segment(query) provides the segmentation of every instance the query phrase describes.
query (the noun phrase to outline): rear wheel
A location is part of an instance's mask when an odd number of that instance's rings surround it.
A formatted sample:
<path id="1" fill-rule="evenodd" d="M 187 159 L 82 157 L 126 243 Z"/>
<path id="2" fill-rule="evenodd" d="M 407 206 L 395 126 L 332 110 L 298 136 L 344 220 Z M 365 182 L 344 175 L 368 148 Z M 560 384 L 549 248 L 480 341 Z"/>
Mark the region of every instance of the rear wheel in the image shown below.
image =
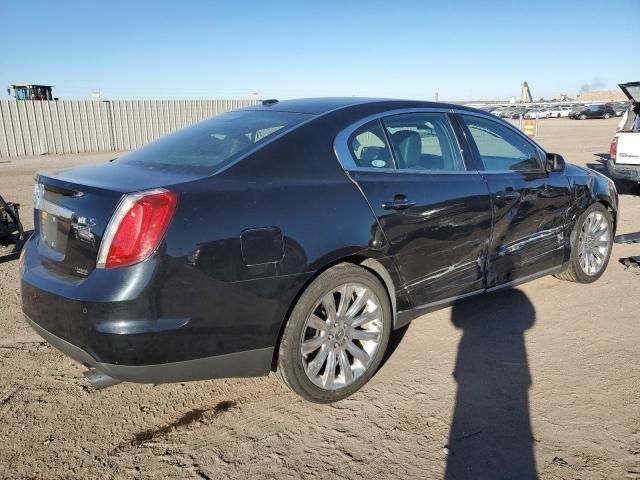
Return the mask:
<path id="1" fill-rule="evenodd" d="M 589 207 L 578 219 L 571 236 L 571 253 L 569 262 L 566 270 L 556 275 L 557 278 L 581 283 L 591 283 L 597 280 L 603 274 L 610 259 L 613 236 L 613 224 L 610 212 L 601 204 L 597 203 Z"/>
<path id="2" fill-rule="evenodd" d="M 279 350 L 277 372 L 286 385 L 305 399 L 318 403 L 328 403 L 340 400 L 356 392 L 371 378 L 381 363 L 389 339 L 391 328 L 391 308 L 386 290 L 375 276 L 363 268 L 350 264 L 341 264 L 327 270 L 311 283 L 300 298 L 293 310 L 284 331 Z"/>
<path id="3" fill-rule="evenodd" d="M 605 119 L 609 119 L 610 118 L 610 114 L 609 113 L 605 113 L 603 118 Z"/>

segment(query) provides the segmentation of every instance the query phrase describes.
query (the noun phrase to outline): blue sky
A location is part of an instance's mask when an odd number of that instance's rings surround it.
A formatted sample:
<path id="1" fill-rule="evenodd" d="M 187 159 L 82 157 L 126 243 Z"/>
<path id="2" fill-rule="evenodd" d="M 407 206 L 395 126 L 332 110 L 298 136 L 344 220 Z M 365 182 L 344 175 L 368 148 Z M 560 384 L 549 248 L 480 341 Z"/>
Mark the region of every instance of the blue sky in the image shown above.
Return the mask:
<path id="1" fill-rule="evenodd" d="M 377 1 L 209 1 L 43 1 L 16 2 L 0 1 L 0 98 L 6 98 L 5 86 L 20 82 L 53 84 L 59 98 L 90 98 L 91 91 L 100 89 L 103 98 L 246 98 L 257 89 L 261 98 L 286 98 L 316 96 L 374 96 L 432 99 L 436 91 L 443 100 L 507 98 L 519 94 L 522 82 L 527 79 L 535 99 L 565 93 L 576 95 L 585 84 L 594 89 L 614 89 L 619 82 L 640 80 L 637 33 L 640 22 L 640 0 L 575 1 Z"/>

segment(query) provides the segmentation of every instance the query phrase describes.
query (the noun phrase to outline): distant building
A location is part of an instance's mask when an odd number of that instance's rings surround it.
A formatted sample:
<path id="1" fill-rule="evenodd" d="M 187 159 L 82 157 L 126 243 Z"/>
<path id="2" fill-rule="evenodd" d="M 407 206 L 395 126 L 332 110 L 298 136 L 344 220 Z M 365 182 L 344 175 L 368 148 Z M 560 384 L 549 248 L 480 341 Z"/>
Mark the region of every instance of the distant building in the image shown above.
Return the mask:
<path id="1" fill-rule="evenodd" d="M 613 101 L 624 101 L 628 98 L 620 91 L 589 91 L 577 95 L 577 100 L 582 102 Z"/>
<path id="2" fill-rule="evenodd" d="M 525 81 L 523 84 L 521 94 L 520 102 L 523 103 L 530 103 L 534 100 L 532 100 L 532 96 L 527 82 Z"/>

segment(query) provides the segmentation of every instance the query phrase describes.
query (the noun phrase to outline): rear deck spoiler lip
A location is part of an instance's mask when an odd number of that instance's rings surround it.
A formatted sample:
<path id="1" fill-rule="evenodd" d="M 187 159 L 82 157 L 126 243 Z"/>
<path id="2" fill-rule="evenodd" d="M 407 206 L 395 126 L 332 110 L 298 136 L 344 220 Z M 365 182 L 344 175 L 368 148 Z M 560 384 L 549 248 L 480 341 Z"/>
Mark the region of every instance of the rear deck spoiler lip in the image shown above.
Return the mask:
<path id="1" fill-rule="evenodd" d="M 80 196 L 80 194 L 89 193 L 94 193 L 106 190 L 105 189 L 87 184 L 80 184 L 64 180 L 56 177 L 54 171 L 50 170 L 38 171 L 35 178 L 36 184 L 42 184 L 48 186 L 52 186 L 56 188 L 70 192 L 75 192 L 75 196 Z M 122 194 L 124 192 L 115 191 Z"/>

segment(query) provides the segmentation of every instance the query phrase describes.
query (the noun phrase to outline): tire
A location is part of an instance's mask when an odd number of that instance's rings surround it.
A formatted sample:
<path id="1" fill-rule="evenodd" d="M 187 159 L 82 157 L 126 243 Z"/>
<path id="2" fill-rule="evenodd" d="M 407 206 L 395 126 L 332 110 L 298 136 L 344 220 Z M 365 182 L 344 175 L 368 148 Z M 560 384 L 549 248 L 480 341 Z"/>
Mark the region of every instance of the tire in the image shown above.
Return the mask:
<path id="1" fill-rule="evenodd" d="M 581 114 L 579 117 L 580 120 L 586 120 L 587 118 L 588 117 L 584 114 Z"/>
<path id="2" fill-rule="evenodd" d="M 606 269 L 610 258 L 613 244 L 613 223 L 611 214 L 605 206 L 599 203 L 595 203 L 590 206 L 579 218 L 575 225 L 570 237 L 571 247 L 570 257 L 565 270 L 555 275 L 558 279 L 581 283 L 590 283 L 594 282 L 600 278 Z M 594 272 L 589 272 L 585 271 L 583 259 L 585 250 L 581 249 L 581 237 L 584 237 L 585 231 L 590 229 L 590 225 L 597 226 L 588 219 L 601 216 L 601 222 L 605 222 L 607 230 L 607 243 L 606 252 L 599 252 L 602 256 L 602 263 Z M 602 236 L 597 236 L 591 245 L 598 245 L 604 241 Z M 596 263 L 597 257 L 588 255 L 586 257 L 593 258 Z M 591 251 L 599 247 L 594 246 L 591 249 Z"/>
<path id="3" fill-rule="evenodd" d="M 278 351 L 277 374 L 288 387 L 306 400 L 317 403 L 331 403 L 344 399 L 357 391 L 374 375 L 382 360 L 390 337 L 392 318 L 391 307 L 387 291 L 377 277 L 364 268 L 345 263 L 334 266 L 321 274 L 306 288 L 293 309 L 286 325 Z M 332 303 L 335 314 L 331 318 L 324 304 L 330 308 Z M 366 318 L 370 320 L 360 325 L 353 325 Z M 348 299 L 344 307 L 341 301 L 343 297 Z M 331 323 L 332 318 L 338 322 Z"/>
<path id="4" fill-rule="evenodd" d="M 610 114 L 609 113 L 605 113 L 603 117 L 604 119 L 608 119 L 610 118 Z"/>

